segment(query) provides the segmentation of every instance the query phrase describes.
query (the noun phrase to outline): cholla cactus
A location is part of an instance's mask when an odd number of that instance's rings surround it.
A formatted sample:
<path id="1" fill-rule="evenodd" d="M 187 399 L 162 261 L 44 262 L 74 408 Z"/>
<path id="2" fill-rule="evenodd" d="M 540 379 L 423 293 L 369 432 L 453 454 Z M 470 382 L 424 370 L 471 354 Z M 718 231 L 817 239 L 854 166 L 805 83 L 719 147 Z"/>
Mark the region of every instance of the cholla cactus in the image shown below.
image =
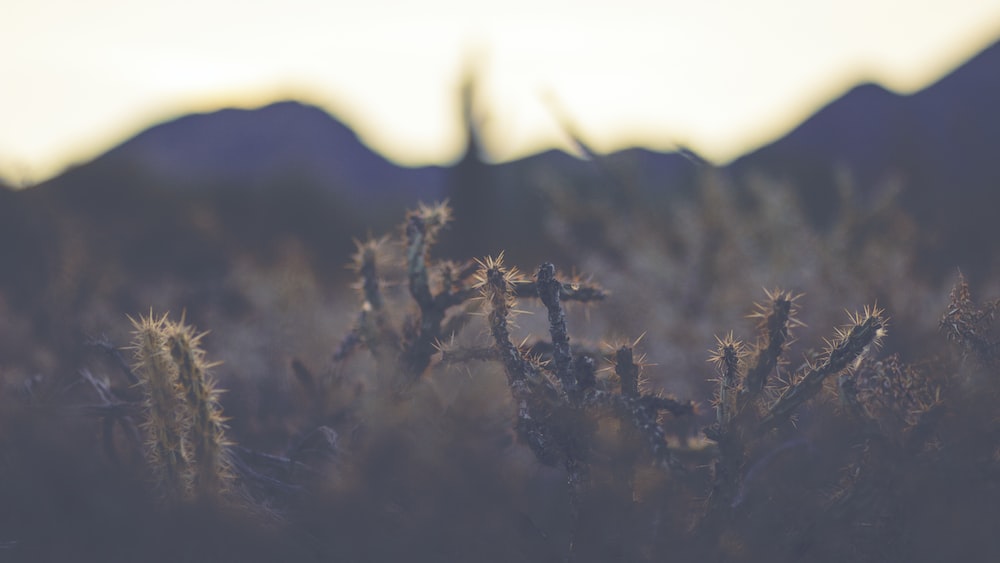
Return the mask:
<path id="1" fill-rule="evenodd" d="M 825 379 L 851 368 L 855 368 L 873 346 L 878 346 L 886 333 L 886 322 L 883 311 L 879 308 L 866 306 L 863 312 L 850 315 L 851 325 L 836 330 L 836 336 L 817 365 L 807 365 L 804 373 L 782 393 L 778 400 L 770 406 L 766 415 L 761 422 L 762 429 L 768 429 L 776 426 L 789 418 L 797 407 L 818 393 Z"/>
<path id="2" fill-rule="evenodd" d="M 571 347 L 561 300 L 570 296 L 556 277 L 554 265 L 547 263 L 539 267 L 533 283 L 522 278 L 515 267 L 504 267 L 502 254 L 480 261 L 476 287 L 480 289 L 496 359 L 503 365 L 511 395 L 517 407 L 516 430 L 519 437 L 533 452 L 540 462 L 549 465 L 562 464 L 566 471 L 569 488 L 571 529 L 569 553 L 571 559 L 577 554 L 583 498 L 589 487 L 599 420 L 605 416 L 618 419 L 622 441 L 638 444 L 658 466 L 676 471 L 684 470 L 667 444 L 667 434 L 659 420 L 663 411 L 678 416 L 694 414 L 693 402 L 682 403 L 666 396 L 640 393 L 638 385 L 641 359 L 636 363 L 631 345 L 618 348 L 612 361 L 620 381 L 620 393 L 615 393 L 608 381 L 596 379 L 593 360 L 582 354 L 575 356 Z M 509 318 L 516 313 L 518 287 L 532 285 L 536 295 L 547 308 L 551 341 L 551 361 L 547 365 L 512 342 L 509 330 Z M 612 474 L 621 479 L 627 490 L 624 505 L 629 506 L 633 495 L 633 476 L 612 460 Z M 639 456 L 626 454 L 630 467 Z"/>
<path id="3" fill-rule="evenodd" d="M 510 339 L 508 320 L 516 311 L 515 286 L 524 282 L 516 268 L 504 268 L 502 253 L 495 258 L 488 258 L 480 262 L 480 269 L 477 275 L 477 287 L 481 290 L 486 310 L 490 332 L 498 358 L 504 366 L 512 396 L 518 407 L 517 426 L 518 434 L 530 447 L 542 463 L 553 464 L 563 458 L 567 464 L 574 464 L 578 462 L 568 450 L 570 439 L 553 426 L 553 417 L 560 405 L 559 392 L 551 380 L 544 374 L 538 361 L 526 356 Z M 557 361 L 557 365 L 569 363 Z"/>
<path id="4" fill-rule="evenodd" d="M 132 321 L 135 328 L 134 335 L 135 369 L 145 394 L 145 429 L 147 437 L 146 454 L 157 486 L 168 500 L 184 500 L 213 498 L 227 491 L 233 479 L 226 452 L 225 426 L 218 400 L 219 391 L 214 386 L 207 373 L 214 364 L 207 363 L 199 346 L 203 334 L 196 334 L 193 328 L 181 322 L 171 322 L 166 315 L 157 319 L 151 315 Z"/>
<path id="5" fill-rule="evenodd" d="M 181 407 L 182 417 L 186 422 L 190 446 L 190 471 L 195 493 L 200 497 L 212 496 L 227 491 L 232 475 L 226 455 L 225 425 L 218 399 L 220 392 L 214 385 L 207 372 L 216 364 L 206 362 L 199 345 L 204 333 L 196 334 L 192 327 L 184 325 L 183 320 L 179 323 L 168 323 L 166 327 L 167 345 L 171 359 L 176 367 L 177 379 L 182 397 Z"/>
<path id="6" fill-rule="evenodd" d="M 167 330 L 169 322 L 166 315 L 157 319 L 151 314 L 147 317 L 142 317 L 138 320 L 130 319 L 134 327 L 133 351 L 134 355 L 134 370 L 139 378 L 145 396 L 144 407 L 146 418 L 143 426 L 147 438 L 145 454 L 152 472 L 155 485 L 167 499 L 188 499 L 192 494 L 189 467 L 189 455 L 186 449 L 185 435 L 189 432 L 185 418 L 179 415 L 183 398 L 178 392 L 179 388 L 176 365 L 170 358 L 167 343 Z"/>
<path id="7" fill-rule="evenodd" d="M 964 276 L 959 272 L 957 280 L 951 292 L 948 310 L 938 324 L 949 340 L 961 346 L 964 354 L 971 354 L 983 365 L 994 369 L 1000 366 L 1000 337 L 996 323 L 1000 309 L 1000 300 L 995 300 L 981 305 L 974 302 L 967 282 Z"/>
<path id="8" fill-rule="evenodd" d="M 764 460 L 771 454 L 752 451 L 767 433 L 787 422 L 802 404 L 820 392 L 826 379 L 854 368 L 864 358 L 871 347 L 878 345 L 886 333 L 886 322 L 883 311 L 876 307 L 866 307 L 862 313 L 850 315 L 850 325 L 836 330 L 836 336 L 815 364 L 809 363 L 802 369 L 791 374 L 777 389 L 778 398 L 770 401 L 765 391 L 768 377 L 776 368 L 789 340 L 789 328 L 801 323 L 795 318 L 797 296 L 785 291 L 766 291 L 768 301 L 758 305 L 753 317 L 758 318 L 758 341 L 753 352 L 747 352 L 743 344 L 731 334 L 718 339 L 718 346 L 710 358 L 720 373 L 716 398 L 717 422 L 705 430 L 706 437 L 718 443 L 719 455 L 714 465 L 714 484 L 708 508 L 709 520 L 715 519 L 743 502 L 745 481 L 755 464 L 748 463 L 755 452 Z"/>
<path id="9" fill-rule="evenodd" d="M 376 386 L 398 396 L 404 396 L 407 389 L 425 373 L 434 354 L 438 352 L 438 343 L 446 336 L 454 333 L 462 324 L 453 324 L 457 317 L 448 318 L 449 310 L 470 300 L 475 294 L 469 283 L 473 268 L 446 262 L 431 265 L 428 252 L 451 219 L 451 212 L 446 202 L 431 206 L 423 204 L 408 213 L 403 227 L 404 241 L 391 241 L 386 237 L 356 243 L 357 250 L 352 268 L 360 277 L 359 286 L 362 291 L 362 309 L 354 329 L 341 343 L 334 355 L 334 361 L 343 361 L 359 348 L 367 348 L 376 361 Z M 404 247 L 407 284 L 410 296 L 419 309 L 403 321 L 402 326 L 393 326 L 390 321 L 381 285 L 379 266 L 389 252 L 388 248 L 398 242 Z"/>
<path id="10" fill-rule="evenodd" d="M 757 337 L 745 344 L 732 334 L 720 339 L 712 358 L 719 370 L 715 423 L 704 432 L 716 447 L 671 430 L 666 418 L 693 415 L 695 404 L 644 392 L 640 385 L 643 357 L 634 350 L 638 341 L 611 348 L 609 374 L 601 375 L 593 366 L 600 353 L 571 340 L 563 304 L 570 300 L 587 302 L 604 298 L 601 290 L 585 284 L 561 283 L 552 264 L 542 264 L 531 278 L 504 264 L 504 253 L 468 263 L 432 262 L 427 250 L 451 215 L 445 206 L 421 206 L 408 214 L 395 262 L 405 267 L 405 284 L 415 305 L 398 325 L 388 313 L 400 310 L 383 291 L 380 268 L 390 263 L 387 239 L 358 244 L 355 266 L 363 296 L 362 312 L 354 329 L 334 355 L 341 361 L 357 348 L 366 347 L 375 359 L 375 389 L 392 389 L 394 398 L 414 396 L 414 384 L 431 377 L 432 354 L 439 350 L 441 362 L 495 361 L 502 366 L 513 407 L 511 422 L 518 439 L 541 463 L 564 471 L 568 504 L 568 558 L 578 558 L 590 541 L 587 526 L 600 519 L 611 523 L 613 536 L 634 541 L 623 553 L 638 556 L 645 531 L 630 529 L 629 518 L 655 509 L 654 482 L 675 487 L 698 482 L 703 467 L 713 468 L 708 509 L 699 529 L 709 537 L 724 529 L 739 544 L 733 518 L 753 504 L 755 486 L 764 485 L 762 475 L 780 453 L 810 442 L 793 428 L 793 417 L 805 403 L 818 395 L 838 374 L 853 373 L 887 332 L 883 310 L 872 306 L 850 317 L 850 324 L 837 330 L 829 345 L 798 370 L 785 369 L 785 360 L 797 321 L 797 294 L 777 289 L 766 292 L 766 300 L 756 306 Z M 511 328 L 521 300 L 538 299 L 546 308 L 549 339 L 514 339 Z M 440 343 L 464 327 L 477 295 L 490 339 L 489 347 L 464 347 Z M 643 471 L 644 460 L 655 467 Z"/>

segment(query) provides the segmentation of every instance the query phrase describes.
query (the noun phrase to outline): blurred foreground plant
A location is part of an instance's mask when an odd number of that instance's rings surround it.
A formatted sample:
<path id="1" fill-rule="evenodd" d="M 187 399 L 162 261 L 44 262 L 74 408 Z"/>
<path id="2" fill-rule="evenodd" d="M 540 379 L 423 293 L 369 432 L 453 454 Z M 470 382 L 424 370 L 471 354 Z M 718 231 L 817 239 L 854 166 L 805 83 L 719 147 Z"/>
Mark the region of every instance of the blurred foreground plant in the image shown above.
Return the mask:
<path id="1" fill-rule="evenodd" d="M 204 334 L 198 334 L 183 322 L 171 322 L 166 315 L 156 318 L 151 314 L 133 321 L 135 368 L 145 395 L 145 420 L 143 427 L 147 435 L 146 454 L 157 487 L 168 501 L 217 498 L 229 492 L 233 476 L 226 448 L 225 426 L 218 400 L 219 391 L 209 377 L 208 372 L 215 364 L 208 363 L 199 345 Z"/>

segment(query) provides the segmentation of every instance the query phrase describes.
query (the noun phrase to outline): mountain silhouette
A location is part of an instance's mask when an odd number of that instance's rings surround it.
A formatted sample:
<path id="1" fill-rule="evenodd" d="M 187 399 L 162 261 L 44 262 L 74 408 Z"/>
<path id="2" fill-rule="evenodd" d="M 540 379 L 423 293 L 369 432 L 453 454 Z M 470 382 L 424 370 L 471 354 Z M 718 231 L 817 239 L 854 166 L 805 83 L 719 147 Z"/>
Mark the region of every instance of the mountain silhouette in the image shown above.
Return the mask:
<path id="1" fill-rule="evenodd" d="M 469 141 L 465 156 L 455 166 L 411 168 L 396 165 L 365 146 L 350 129 L 317 107 L 287 100 L 251 110 L 231 109 L 185 116 L 151 127 L 97 158 L 37 186 L 19 191 L 0 190 L 0 257 L 29 266 L 9 269 L 4 284 L 26 294 L 34 291 L 32 277 L 52 276 L 67 239 L 79 240 L 94 261 L 111 261 L 126 271 L 155 277 L 167 272 L 207 276 L 244 255 L 264 262 L 282 254 L 283 241 L 295 240 L 331 275 L 342 275 L 353 237 L 390 230 L 405 207 L 449 197 L 456 210 L 456 223 L 442 238 L 440 249 L 446 256 L 479 256 L 505 249 L 529 264 L 556 257 L 545 239 L 547 214 L 554 199 L 601 197 L 611 214 L 638 205 L 652 210 L 673 198 L 694 195 L 706 164 L 688 154 L 656 152 L 638 148 L 597 156 L 577 140 L 587 160 L 553 150 L 510 163 L 490 164 L 481 158 L 473 108 L 461 107 Z M 995 162 L 1000 143 L 1000 43 L 996 43 L 931 86 L 910 95 L 898 95 L 874 84 L 859 85 L 827 105 L 786 135 L 718 170 L 738 188 L 755 175 L 796 185 L 807 213 L 821 226 L 836 213 L 840 172 L 848 172 L 861 198 L 886 181 L 898 181 L 904 188 L 899 200 L 921 227 L 916 244 L 927 250 L 928 262 L 946 271 L 995 268 L 1000 224 L 994 217 L 999 206 L 1000 169 Z M 601 246 L 594 235 L 584 245 Z M 473 96 L 466 94 L 461 102 L 468 107 Z"/>
<path id="2" fill-rule="evenodd" d="M 751 168 L 776 172 L 816 167 L 847 166 L 860 185 L 882 181 L 887 174 L 901 174 L 907 182 L 922 178 L 933 182 L 965 184 L 980 181 L 978 167 L 984 165 L 1000 142 L 1000 112 L 996 106 L 1000 88 L 1000 43 L 996 43 L 980 53 L 939 81 L 911 95 L 895 94 L 876 84 L 859 85 L 821 109 L 785 136 L 736 160 L 731 166 L 738 171 Z"/>
<path id="3" fill-rule="evenodd" d="M 444 189 L 445 170 L 440 167 L 406 168 L 396 166 L 363 144 L 353 131 L 319 108 L 294 101 L 283 101 L 255 109 L 224 109 L 210 113 L 187 115 L 146 130 L 99 157 L 90 165 L 104 167 L 127 166 L 155 178 L 181 186 L 231 186 L 260 187 L 294 178 L 300 181 L 318 184 L 363 201 L 375 198 L 391 198 L 408 194 L 423 198 L 440 197 Z"/>
<path id="4" fill-rule="evenodd" d="M 911 95 L 898 95 L 874 84 L 860 85 L 828 104 L 785 136 L 732 162 L 727 168 L 732 177 L 744 178 L 751 172 L 786 181 L 799 187 L 808 210 L 822 223 L 836 209 L 838 172 L 848 172 L 858 192 L 867 192 L 883 182 L 896 181 L 904 188 L 900 200 L 921 226 L 929 251 L 969 268 L 983 264 L 990 255 L 983 244 L 998 237 L 996 210 L 1000 209 L 1000 169 L 995 163 L 1000 143 L 1000 42 L 992 45 L 937 82 Z"/>
<path id="5" fill-rule="evenodd" d="M 204 189 L 225 187 L 260 188 L 292 181 L 312 185 L 362 207 L 374 202 L 429 201 L 455 193 L 455 183 L 470 185 L 473 191 L 529 192 L 539 169 L 560 177 L 587 178 L 599 182 L 611 162 L 617 177 L 603 179 L 610 185 L 626 181 L 650 193 L 684 189 L 696 176 L 696 164 L 675 154 L 632 149 L 587 162 L 553 150 L 524 160 L 480 167 L 477 144 L 453 167 L 406 168 L 394 164 L 364 145 L 350 129 L 319 108 L 288 100 L 252 110 L 230 109 L 181 117 L 148 129 L 91 162 L 72 169 L 43 185 L 116 183 L 119 169 L 147 184 Z M 994 103 L 1000 96 L 1000 46 L 997 42 L 936 83 L 912 95 L 897 95 L 876 84 L 861 84 L 827 105 L 785 136 L 738 159 L 725 168 L 731 177 L 742 178 L 751 172 L 808 186 L 804 199 L 817 216 L 835 205 L 835 170 L 846 170 L 862 190 L 891 179 L 907 185 L 912 205 L 923 212 L 993 202 L 973 196 L 1000 183 L 1000 168 L 991 165 L 1000 142 L 1000 113 Z M 510 184 L 514 180 L 530 186 Z"/>

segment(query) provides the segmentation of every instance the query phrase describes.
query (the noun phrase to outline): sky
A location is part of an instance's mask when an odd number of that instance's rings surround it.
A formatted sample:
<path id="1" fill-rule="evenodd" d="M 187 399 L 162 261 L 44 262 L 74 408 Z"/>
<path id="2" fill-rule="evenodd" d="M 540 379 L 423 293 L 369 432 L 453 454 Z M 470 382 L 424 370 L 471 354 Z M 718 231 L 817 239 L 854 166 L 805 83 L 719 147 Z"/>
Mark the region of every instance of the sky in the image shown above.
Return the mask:
<path id="1" fill-rule="evenodd" d="M 402 165 L 447 164 L 465 148 L 457 97 L 464 70 L 475 67 L 479 87 L 476 99 L 488 158 L 504 162 L 550 147 L 570 147 L 563 124 L 569 122 L 586 143 L 602 153 L 637 145 L 667 151 L 681 144 L 720 164 L 780 136 L 827 102 L 861 81 L 874 81 L 903 94 L 928 85 L 1000 37 L 1000 0 L 603 0 L 420 0 L 311 1 L 307 0 L 0 0 L 0 178 L 20 186 L 43 180 L 70 165 L 85 162 L 153 124 L 193 111 L 258 106 L 290 97 L 321 106 L 353 128 L 366 144 Z"/>

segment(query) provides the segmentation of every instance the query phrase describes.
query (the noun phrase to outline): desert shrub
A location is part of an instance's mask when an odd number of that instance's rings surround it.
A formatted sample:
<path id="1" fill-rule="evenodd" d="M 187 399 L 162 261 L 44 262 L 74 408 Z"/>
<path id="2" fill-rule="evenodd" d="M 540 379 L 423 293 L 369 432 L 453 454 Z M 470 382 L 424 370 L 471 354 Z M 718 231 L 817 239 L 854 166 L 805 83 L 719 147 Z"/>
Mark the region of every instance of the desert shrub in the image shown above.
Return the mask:
<path id="1" fill-rule="evenodd" d="M 713 227 L 676 233 L 676 253 L 629 237 L 650 226 L 633 221 L 610 244 L 635 245 L 615 263 L 607 256 L 593 258 L 597 276 L 614 279 L 618 295 L 545 262 L 523 276 L 502 254 L 463 261 L 436 259 L 432 249 L 452 217 L 447 205 L 422 205 L 408 213 L 398 233 L 357 242 L 352 265 L 359 297 L 351 326 L 338 344 L 329 334 L 329 361 L 294 357 L 285 384 L 271 396 L 246 394 L 238 375 L 230 374 L 225 396 L 213 386 L 205 356 L 213 341 L 188 326 L 151 313 L 134 321 L 134 367 L 106 338 L 89 342 L 104 362 L 61 378 L 35 377 L 3 389 L 0 550 L 22 560 L 64 560 L 69 557 L 109 560 L 460 560 L 499 561 L 820 560 L 927 561 L 959 557 L 986 561 L 1000 552 L 990 530 L 998 521 L 995 486 L 1000 470 L 997 366 L 1000 358 L 996 302 L 977 303 L 960 275 L 934 337 L 919 336 L 919 344 L 895 345 L 884 308 L 867 305 L 828 335 L 828 307 L 811 305 L 811 329 L 798 319 L 805 298 L 791 290 L 771 289 L 749 315 L 757 321 L 751 338 L 738 339 L 736 322 L 717 325 L 714 351 L 703 325 L 736 318 L 734 284 L 761 281 L 772 232 L 732 209 L 733 201 L 715 191 L 698 210 Z M 839 261 L 885 256 L 889 242 L 866 243 L 855 232 L 879 228 L 872 217 L 784 243 L 803 257 L 816 245 L 832 245 L 792 282 L 813 281 Z M 645 336 L 610 337 L 611 344 L 580 335 L 582 319 L 572 305 L 613 319 L 631 315 L 651 324 Z M 783 202 L 760 199 L 753 209 L 787 231 L 805 229 Z M 856 264 L 836 282 L 828 301 L 856 291 L 873 271 Z M 687 381 L 684 400 L 663 392 L 669 378 Z M 890 309 L 918 299 L 886 286 Z M 677 361 L 651 365 L 646 350 Z M 675 273 L 681 281 L 671 288 L 656 287 Z M 623 295 L 624 279 L 635 279 L 637 289 Z M 921 332 L 904 326 L 906 339 Z"/>

